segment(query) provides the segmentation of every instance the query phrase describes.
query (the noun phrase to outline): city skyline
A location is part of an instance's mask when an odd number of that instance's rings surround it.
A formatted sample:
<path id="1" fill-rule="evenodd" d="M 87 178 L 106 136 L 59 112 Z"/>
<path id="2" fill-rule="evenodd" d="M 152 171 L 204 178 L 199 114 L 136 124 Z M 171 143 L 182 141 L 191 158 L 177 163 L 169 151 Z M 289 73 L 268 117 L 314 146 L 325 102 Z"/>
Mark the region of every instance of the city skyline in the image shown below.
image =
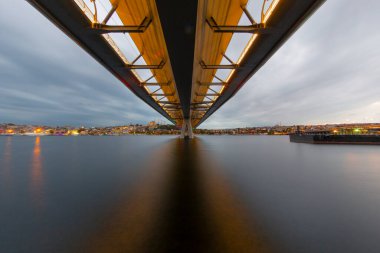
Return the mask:
<path id="1" fill-rule="evenodd" d="M 248 125 L 305 124 L 380 122 L 380 113 L 379 58 L 380 49 L 376 46 L 380 41 L 380 35 L 370 31 L 376 31 L 376 24 L 380 21 L 376 11 L 380 6 L 377 1 L 367 1 L 365 6 L 355 1 L 349 5 L 341 1 L 327 1 L 295 34 L 242 89 L 234 98 L 206 121 L 200 128 L 212 128 L 243 127 Z M 124 124 L 128 122 L 141 123 L 160 118 L 165 121 L 158 113 L 137 98 L 107 71 L 26 2 L 18 2 L 11 5 L 2 2 L 0 6 L 0 21 L 2 25 L 0 47 L 0 105 L 1 121 L 6 122 L 57 125 L 75 125 L 82 124 L 100 126 Z M 351 18 L 359 11 L 367 14 L 358 19 Z M 20 12 L 24 14 L 22 20 L 12 18 Z M 350 33 L 343 32 L 349 27 Z M 339 18 L 334 15 L 339 11 Z"/>
<path id="2" fill-rule="evenodd" d="M 103 136 L 137 135 L 176 135 L 180 134 L 180 128 L 174 125 L 163 125 L 151 120 L 146 124 L 132 124 L 115 126 L 97 127 L 82 126 L 78 127 L 70 126 L 57 126 L 35 125 L 22 124 L 18 125 L 10 123 L 6 124 L 0 124 L 0 136 L 59 136 L 86 136 L 90 135 Z M 363 123 L 361 124 L 339 124 L 317 125 L 301 125 L 283 126 L 279 125 L 269 126 L 249 126 L 242 128 L 206 129 L 199 128 L 194 130 L 197 135 L 286 135 L 293 135 L 297 133 L 323 134 L 338 135 L 363 135 L 380 136 L 380 123 Z"/>

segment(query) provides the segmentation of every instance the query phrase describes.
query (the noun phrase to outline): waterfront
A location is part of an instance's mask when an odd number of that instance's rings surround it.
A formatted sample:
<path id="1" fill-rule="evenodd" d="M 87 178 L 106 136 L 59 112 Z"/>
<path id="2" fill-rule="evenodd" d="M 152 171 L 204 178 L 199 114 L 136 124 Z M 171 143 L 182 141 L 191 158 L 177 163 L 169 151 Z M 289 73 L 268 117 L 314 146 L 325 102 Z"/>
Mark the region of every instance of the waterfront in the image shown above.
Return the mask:
<path id="1" fill-rule="evenodd" d="M 380 252 L 380 246 L 380 149 L 375 146 L 343 146 L 339 145 L 319 146 L 295 143 L 289 143 L 288 136 L 202 136 L 187 142 L 172 136 L 126 136 L 36 137 L 2 136 L 0 142 L 0 252 L 251 252 L 257 250 L 261 252 Z"/>
<path id="2" fill-rule="evenodd" d="M 0 136 L 4 135 L 15 136 L 13 135 L 24 136 L 79 136 L 77 135 L 85 136 L 89 135 L 94 136 L 116 136 L 142 134 L 147 135 L 180 135 L 179 127 L 171 124 L 158 124 L 154 120 L 145 125 L 141 124 L 134 124 L 117 126 L 97 127 L 92 127 L 56 126 L 56 127 L 36 125 L 19 125 L 10 123 L 4 124 L 0 124 Z M 300 125 L 284 126 L 280 125 L 256 127 L 233 128 L 227 129 L 193 129 L 197 135 L 288 135 L 297 132 L 307 133 L 316 131 L 319 132 L 324 131 L 334 135 L 360 135 L 364 134 L 371 135 L 380 135 L 380 123 L 354 123 L 350 124 L 336 124 L 314 125 Z"/>

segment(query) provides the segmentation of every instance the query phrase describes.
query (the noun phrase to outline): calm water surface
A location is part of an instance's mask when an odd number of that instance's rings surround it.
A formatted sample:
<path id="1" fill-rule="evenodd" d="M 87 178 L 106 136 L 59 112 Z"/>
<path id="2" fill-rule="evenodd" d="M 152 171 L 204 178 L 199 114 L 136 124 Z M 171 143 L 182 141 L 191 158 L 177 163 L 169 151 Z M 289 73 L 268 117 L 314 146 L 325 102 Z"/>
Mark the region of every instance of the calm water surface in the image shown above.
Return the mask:
<path id="1" fill-rule="evenodd" d="M 288 137 L 262 136 L 202 136 L 186 142 L 170 136 L 79 137 L 4 137 L 0 138 L 0 253 L 28 252 L 248 252 L 380 252 L 380 146 L 318 145 L 289 143 Z"/>

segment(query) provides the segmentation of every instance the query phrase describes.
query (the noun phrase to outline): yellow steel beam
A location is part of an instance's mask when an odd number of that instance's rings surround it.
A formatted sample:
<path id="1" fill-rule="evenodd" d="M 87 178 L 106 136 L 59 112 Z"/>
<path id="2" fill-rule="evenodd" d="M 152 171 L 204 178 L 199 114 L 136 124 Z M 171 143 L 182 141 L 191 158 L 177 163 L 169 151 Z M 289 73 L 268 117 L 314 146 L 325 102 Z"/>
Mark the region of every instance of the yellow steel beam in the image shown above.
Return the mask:
<path id="1" fill-rule="evenodd" d="M 168 53 L 155 1 L 153 0 L 109 0 L 113 6 L 117 6 L 116 11 L 117 14 L 120 18 L 124 25 L 129 26 L 139 25 L 143 19 L 147 17 L 152 19 L 152 22 L 146 31 L 142 33 L 131 33 L 130 35 L 145 61 L 148 65 L 155 65 L 159 63 L 163 60 L 165 61 L 165 65 L 160 69 L 153 69 L 151 70 L 157 82 L 167 84 L 161 86 L 164 95 L 165 94 L 172 95 L 167 97 L 170 102 L 179 103 L 179 99 Z M 178 126 L 182 124 L 182 114 L 179 110 L 174 116 L 173 112 L 168 112 L 175 120 Z"/>
<path id="2" fill-rule="evenodd" d="M 203 61 L 211 65 L 219 65 L 228 46 L 232 37 L 233 33 L 215 33 L 206 23 L 207 18 L 213 17 L 219 25 L 237 25 L 243 13 L 243 10 L 241 6 L 245 6 L 249 0 L 198 0 L 198 6 L 196 35 L 192 85 L 192 103 L 198 103 L 204 101 L 204 96 L 197 96 L 197 94 L 207 94 L 208 86 L 199 84 L 206 83 L 211 83 L 217 69 L 202 69 L 200 62 Z M 192 119 L 192 125 L 196 125 L 200 120 L 197 112 L 193 112 Z"/>

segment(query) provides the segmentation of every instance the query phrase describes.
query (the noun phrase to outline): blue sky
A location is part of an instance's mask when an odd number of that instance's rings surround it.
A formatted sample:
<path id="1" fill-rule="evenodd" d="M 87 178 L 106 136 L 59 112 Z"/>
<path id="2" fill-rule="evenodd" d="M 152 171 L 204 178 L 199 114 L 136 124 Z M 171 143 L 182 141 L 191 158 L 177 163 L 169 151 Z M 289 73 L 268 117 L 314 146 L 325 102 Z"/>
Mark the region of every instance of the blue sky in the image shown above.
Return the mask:
<path id="1" fill-rule="evenodd" d="M 380 31 L 377 26 L 380 22 L 380 2 L 374 0 L 362 2 L 356 1 L 335 0 L 326 2 L 235 96 L 203 124 L 200 128 L 214 128 L 256 126 L 280 124 L 380 122 L 380 46 Z M 25 1 L 0 1 L 0 122 L 6 122 L 57 125 L 77 125 L 98 126 L 134 123 L 146 123 L 152 120 L 167 121 L 144 102 L 137 98 L 114 77 Z"/>

